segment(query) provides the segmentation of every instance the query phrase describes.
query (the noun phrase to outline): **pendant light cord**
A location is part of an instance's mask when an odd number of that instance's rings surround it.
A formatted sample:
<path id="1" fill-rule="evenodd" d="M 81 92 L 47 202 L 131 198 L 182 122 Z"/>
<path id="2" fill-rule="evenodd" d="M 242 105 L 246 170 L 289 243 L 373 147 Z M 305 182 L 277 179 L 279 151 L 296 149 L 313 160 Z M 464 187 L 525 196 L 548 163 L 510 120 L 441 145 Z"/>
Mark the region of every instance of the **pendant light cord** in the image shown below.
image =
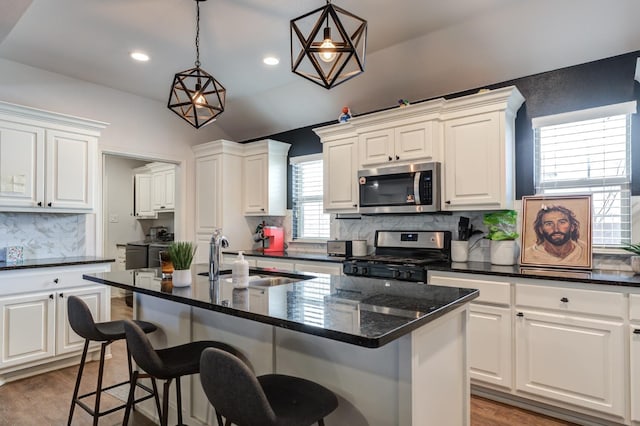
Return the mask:
<path id="1" fill-rule="evenodd" d="M 198 69 L 200 67 L 199 54 L 199 32 L 200 28 L 199 25 L 200 19 L 200 15 L 199 0 L 196 0 L 197 10 L 196 31 L 195 46 L 196 44 L 196 58 L 195 65 Z"/>

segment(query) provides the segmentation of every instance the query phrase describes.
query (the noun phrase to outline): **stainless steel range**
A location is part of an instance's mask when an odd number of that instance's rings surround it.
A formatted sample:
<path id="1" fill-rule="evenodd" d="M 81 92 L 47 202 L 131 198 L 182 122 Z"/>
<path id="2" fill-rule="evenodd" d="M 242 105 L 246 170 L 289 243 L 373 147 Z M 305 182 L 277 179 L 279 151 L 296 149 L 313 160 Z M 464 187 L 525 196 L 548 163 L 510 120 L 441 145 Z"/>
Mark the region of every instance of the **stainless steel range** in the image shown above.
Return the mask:
<path id="1" fill-rule="evenodd" d="M 427 272 L 429 265 L 450 263 L 451 231 L 376 231 L 374 246 L 375 246 L 375 254 L 368 256 L 352 257 L 343 262 L 343 272 L 347 275 L 354 275 L 367 277 L 386 278 L 409 281 L 422 282 L 427 282 Z"/>

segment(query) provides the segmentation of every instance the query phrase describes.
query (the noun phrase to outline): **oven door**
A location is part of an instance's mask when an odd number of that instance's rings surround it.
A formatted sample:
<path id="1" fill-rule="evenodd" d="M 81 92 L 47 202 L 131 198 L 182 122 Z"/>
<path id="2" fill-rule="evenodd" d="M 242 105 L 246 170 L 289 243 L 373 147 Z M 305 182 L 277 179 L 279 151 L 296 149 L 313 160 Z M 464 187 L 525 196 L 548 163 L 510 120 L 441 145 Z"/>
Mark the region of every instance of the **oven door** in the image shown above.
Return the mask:
<path id="1" fill-rule="evenodd" d="M 392 213 L 418 213 L 439 211 L 439 163 L 424 163 L 401 166 L 364 170 L 358 171 L 360 213 L 369 214 Z"/>

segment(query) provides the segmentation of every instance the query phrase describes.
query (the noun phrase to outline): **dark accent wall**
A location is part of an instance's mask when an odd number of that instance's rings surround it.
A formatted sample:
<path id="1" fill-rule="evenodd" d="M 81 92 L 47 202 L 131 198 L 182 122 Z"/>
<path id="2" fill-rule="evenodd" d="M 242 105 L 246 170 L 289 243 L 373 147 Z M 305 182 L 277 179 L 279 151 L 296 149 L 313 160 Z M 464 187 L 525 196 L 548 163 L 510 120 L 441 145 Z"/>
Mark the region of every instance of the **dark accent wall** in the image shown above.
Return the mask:
<path id="1" fill-rule="evenodd" d="M 534 194 L 533 131 L 531 125 L 532 118 L 542 116 L 624 102 L 640 99 L 640 84 L 634 80 L 636 64 L 636 60 L 640 55 L 640 50 L 626 54 L 481 87 L 492 89 L 513 85 L 517 86 L 525 98 L 525 102 L 518 112 L 516 119 L 516 198 Z M 338 122 L 331 121 L 246 141 L 249 142 L 268 138 L 290 143 L 289 157 L 318 153 L 322 152 L 322 146 L 318 137 L 311 129 Z M 632 121 L 632 152 L 640 156 L 640 114 L 634 114 Z M 481 88 L 474 88 L 465 91 L 443 96 L 449 99 L 475 93 Z M 632 181 L 632 195 L 640 195 L 640 177 Z M 640 161 L 632 161 L 632 176 L 640 176 Z M 291 209 L 291 174 L 289 169 L 287 207 Z"/>

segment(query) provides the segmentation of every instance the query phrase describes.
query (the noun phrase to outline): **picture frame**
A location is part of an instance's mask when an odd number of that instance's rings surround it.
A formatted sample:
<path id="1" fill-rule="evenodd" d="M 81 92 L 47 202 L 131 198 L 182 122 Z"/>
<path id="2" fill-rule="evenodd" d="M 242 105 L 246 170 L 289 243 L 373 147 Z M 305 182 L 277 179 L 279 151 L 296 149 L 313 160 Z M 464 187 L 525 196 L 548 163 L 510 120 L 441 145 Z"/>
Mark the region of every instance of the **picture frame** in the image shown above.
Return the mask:
<path id="1" fill-rule="evenodd" d="M 526 196 L 522 197 L 523 216 L 521 230 L 522 239 L 520 264 L 524 266 L 531 266 L 561 268 L 592 269 L 592 197 L 590 193 L 584 195 L 544 195 Z"/>

